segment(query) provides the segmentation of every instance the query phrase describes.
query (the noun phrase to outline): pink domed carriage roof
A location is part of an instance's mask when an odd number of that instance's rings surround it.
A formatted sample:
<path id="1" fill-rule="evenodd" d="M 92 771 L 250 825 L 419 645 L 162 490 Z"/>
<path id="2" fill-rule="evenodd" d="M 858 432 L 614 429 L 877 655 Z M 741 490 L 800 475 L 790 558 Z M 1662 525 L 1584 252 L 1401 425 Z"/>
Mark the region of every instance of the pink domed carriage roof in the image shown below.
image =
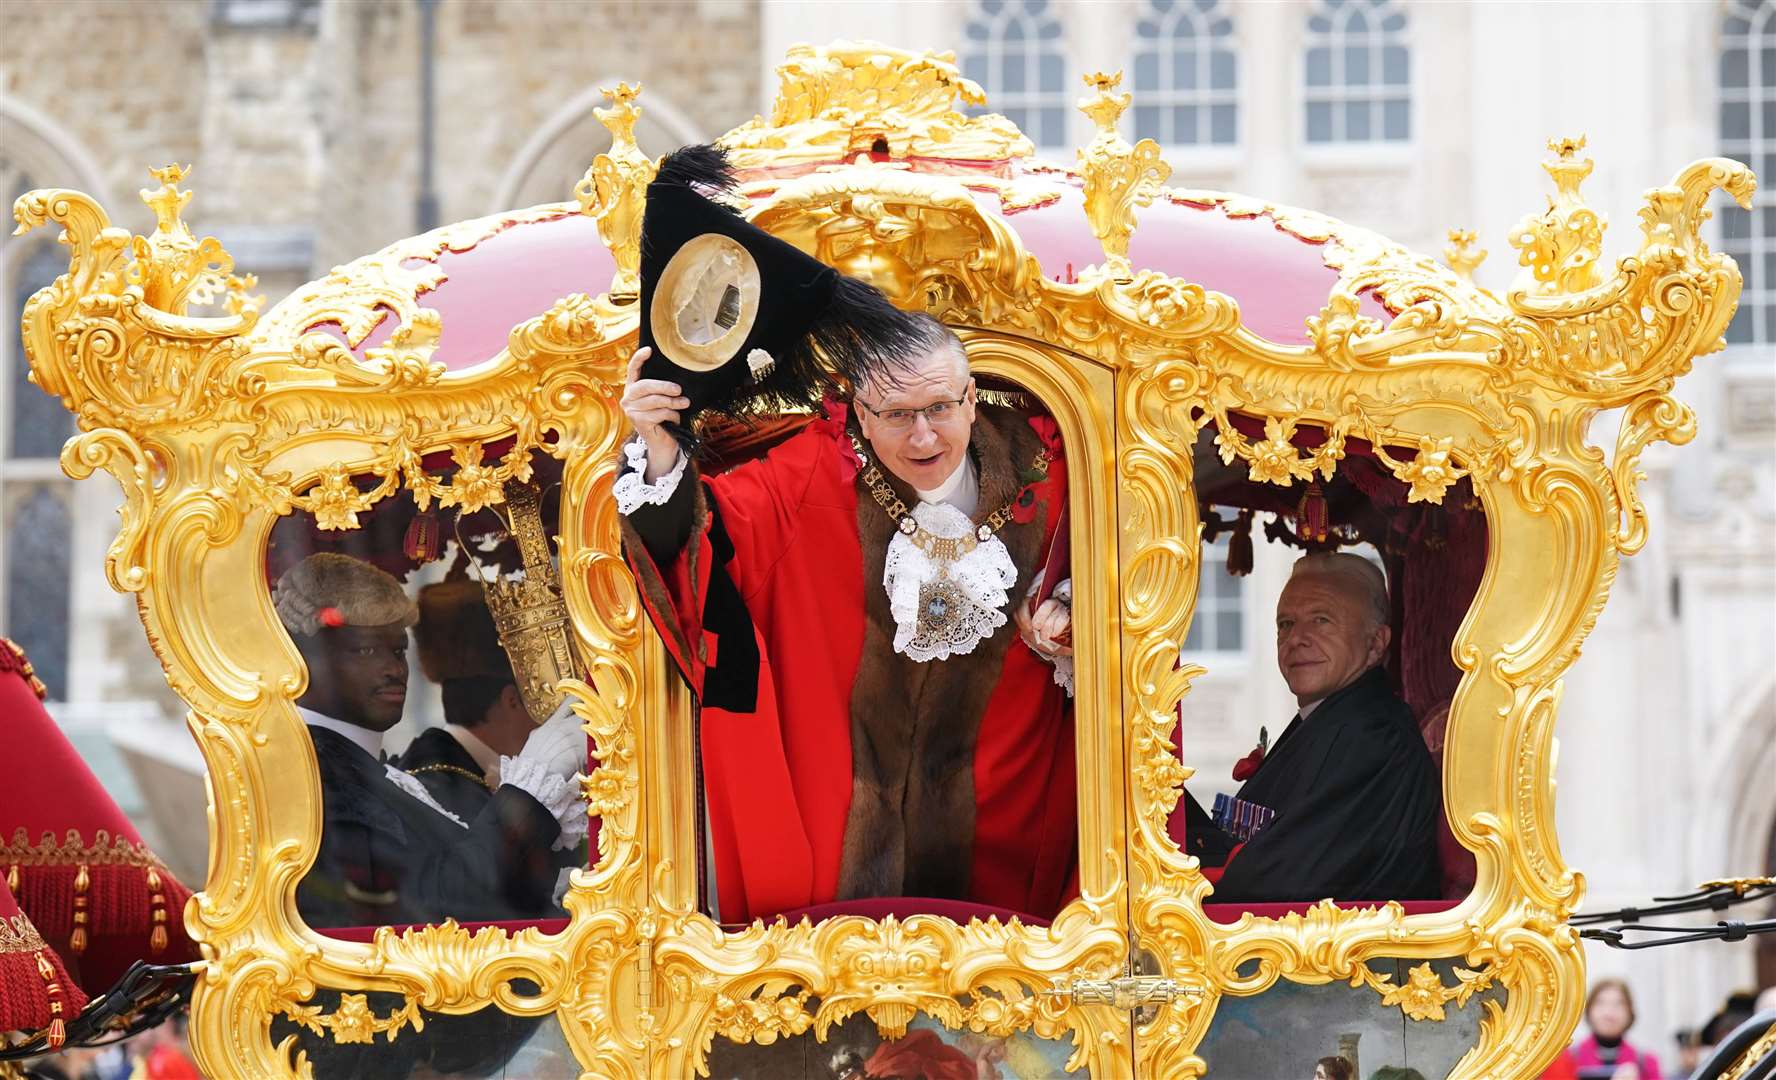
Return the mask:
<path id="1" fill-rule="evenodd" d="M 492 360 L 504 348 L 511 329 L 574 292 L 596 296 L 608 289 L 616 266 L 593 221 L 565 202 L 464 222 L 398 243 L 300 290 L 266 317 L 289 335 L 321 330 L 348 340 L 358 355 L 385 342 L 401 320 L 384 316 L 356 342 L 330 317 L 299 326 L 288 317 L 325 308 L 315 301 L 344 288 L 371 262 L 406 272 L 414 304 L 440 312 L 442 332 L 433 358 L 454 372 Z M 1239 303 L 1245 328 L 1279 345 L 1308 345 L 1307 319 L 1323 309 L 1339 275 L 1325 260 L 1325 238 L 1291 233 L 1264 209 L 1218 193 L 1167 189 L 1140 211 L 1128 253 L 1135 270 L 1155 270 L 1231 296 Z M 970 188 L 982 213 L 1004 219 L 1050 277 L 1066 281 L 1102 259 L 1102 250 L 1088 223 L 1078 177 L 1054 166 L 994 162 L 971 169 L 955 163 L 914 158 L 887 167 L 949 176 Z M 749 172 L 755 206 L 766 205 L 776 189 L 758 169 Z M 1365 294 L 1361 313 L 1387 320 L 1392 315 L 1375 297 Z"/>

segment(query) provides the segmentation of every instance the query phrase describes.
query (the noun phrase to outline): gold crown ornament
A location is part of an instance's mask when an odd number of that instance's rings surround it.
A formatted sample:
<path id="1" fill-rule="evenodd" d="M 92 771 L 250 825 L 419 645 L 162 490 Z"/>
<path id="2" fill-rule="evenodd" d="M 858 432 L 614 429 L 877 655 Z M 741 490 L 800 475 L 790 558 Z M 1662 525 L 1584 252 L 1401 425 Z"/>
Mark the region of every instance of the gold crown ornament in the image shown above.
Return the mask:
<path id="1" fill-rule="evenodd" d="M 542 518 L 542 491 L 536 484 L 514 480 L 506 482 L 504 507 L 491 507 L 502 519 L 518 548 L 524 576 L 502 580 L 475 562 L 499 638 L 511 664 L 521 696 L 534 722 L 542 724 L 557 710 L 565 694 L 557 687 L 563 678 L 583 679 L 586 673 L 572 645 L 569 616 Z M 474 560 L 470 546 L 461 540 L 459 519 L 459 542 Z"/>

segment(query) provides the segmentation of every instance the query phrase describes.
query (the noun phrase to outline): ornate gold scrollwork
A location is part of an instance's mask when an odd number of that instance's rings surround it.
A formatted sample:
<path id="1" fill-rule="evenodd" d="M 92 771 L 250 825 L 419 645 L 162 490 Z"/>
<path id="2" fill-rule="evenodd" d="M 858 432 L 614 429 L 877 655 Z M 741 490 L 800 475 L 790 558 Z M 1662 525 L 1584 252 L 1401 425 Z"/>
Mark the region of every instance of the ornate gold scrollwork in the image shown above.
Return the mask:
<path id="1" fill-rule="evenodd" d="M 1034 150 L 1030 140 L 1001 115 L 963 116 L 955 104 L 982 105 L 986 99 L 980 86 L 960 75 L 953 52 L 912 52 L 869 42 L 836 42 L 829 46 L 793 45 L 777 70 L 779 87 L 770 121 L 758 116 L 720 138 L 740 168 L 775 167 L 845 159 L 880 149 L 893 158 L 927 157 L 994 162 L 1029 156 Z"/>

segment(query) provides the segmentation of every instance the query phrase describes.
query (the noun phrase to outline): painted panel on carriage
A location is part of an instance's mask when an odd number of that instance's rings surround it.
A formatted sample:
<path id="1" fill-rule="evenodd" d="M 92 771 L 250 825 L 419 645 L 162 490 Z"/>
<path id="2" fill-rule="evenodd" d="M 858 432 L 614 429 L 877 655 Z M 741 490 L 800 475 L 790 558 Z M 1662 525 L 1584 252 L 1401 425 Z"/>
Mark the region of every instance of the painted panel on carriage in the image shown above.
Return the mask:
<path id="1" fill-rule="evenodd" d="M 1057 1080 L 1087 1077 L 1085 1069 L 1068 1072 L 1064 1065 L 1074 1049 L 1069 1039 L 1044 1039 L 1025 1032 L 1002 1038 L 947 1029 L 924 1015 L 912 1021 L 904 1038 L 884 1041 L 868 1016 L 855 1016 L 832 1029 L 823 1043 L 808 1035 L 764 1045 L 739 1045 L 717 1037 L 707 1062 L 712 1080 Z"/>
<path id="2" fill-rule="evenodd" d="M 1444 1020 L 1413 1020 L 1397 1005 L 1385 1005 L 1376 990 L 1337 982 L 1317 986 L 1280 982 L 1263 993 L 1249 997 L 1223 997 L 1197 1053 L 1207 1064 L 1207 1080 L 1313 1080 L 1318 1060 L 1339 1056 L 1352 1063 L 1351 1080 L 1365 1080 L 1386 1069 L 1413 1071 L 1389 1074 L 1397 1080 L 1442 1080 L 1479 1039 L 1479 1025 L 1488 1000 L 1504 1005 L 1504 989 L 1495 987 L 1478 990 L 1459 1006 L 1452 1000 L 1439 1004 Z M 1389 979 L 1393 986 L 1413 987 L 1412 970 L 1425 962 L 1401 959 L 1371 960 L 1370 970 Z M 1436 960 L 1429 964 L 1445 989 L 1459 985 L 1455 961 Z M 1439 996 L 1426 990 L 1421 1001 Z"/>

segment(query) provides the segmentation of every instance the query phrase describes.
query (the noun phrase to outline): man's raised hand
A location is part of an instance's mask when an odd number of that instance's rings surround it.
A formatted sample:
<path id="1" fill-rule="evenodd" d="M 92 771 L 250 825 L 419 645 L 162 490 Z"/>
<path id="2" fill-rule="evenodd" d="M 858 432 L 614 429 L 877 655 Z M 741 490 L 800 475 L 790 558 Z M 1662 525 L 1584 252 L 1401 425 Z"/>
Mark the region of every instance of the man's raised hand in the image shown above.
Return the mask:
<path id="1" fill-rule="evenodd" d="M 676 441 L 663 425 L 681 423 L 681 412 L 689 403 L 678 384 L 661 380 L 640 378 L 641 367 L 651 354 L 651 349 L 644 347 L 633 353 L 628 367 L 624 391 L 620 403 L 624 412 L 647 447 L 648 461 L 644 482 L 651 484 L 675 466 L 679 449 Z"/>

